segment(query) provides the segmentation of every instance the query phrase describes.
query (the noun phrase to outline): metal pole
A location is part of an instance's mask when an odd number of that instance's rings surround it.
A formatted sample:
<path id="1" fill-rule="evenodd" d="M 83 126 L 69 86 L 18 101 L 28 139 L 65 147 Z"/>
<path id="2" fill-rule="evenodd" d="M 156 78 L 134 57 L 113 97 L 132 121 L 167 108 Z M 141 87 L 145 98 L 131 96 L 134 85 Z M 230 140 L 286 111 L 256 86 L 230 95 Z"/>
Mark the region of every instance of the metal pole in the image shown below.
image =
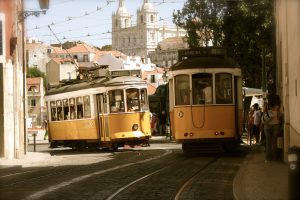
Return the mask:
<path id="1" fill-rule="evenodd" d="M 34 144 L 34 152 L 36 152 L 36 135 L 38 134 L 34 133 L 33 132 Z"/>

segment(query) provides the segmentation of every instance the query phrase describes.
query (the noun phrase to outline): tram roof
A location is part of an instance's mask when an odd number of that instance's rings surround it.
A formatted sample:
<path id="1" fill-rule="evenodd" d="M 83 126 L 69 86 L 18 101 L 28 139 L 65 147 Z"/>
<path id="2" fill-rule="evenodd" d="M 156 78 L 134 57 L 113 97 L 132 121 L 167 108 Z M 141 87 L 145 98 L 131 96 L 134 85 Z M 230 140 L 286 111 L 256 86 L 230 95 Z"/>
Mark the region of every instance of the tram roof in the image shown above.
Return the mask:
<path id="1" fill-rule="evenodd" d="M 207 57 L 194 57 L 182 60 L 183 61 L 178 62 L 172 66 L 171 66 L 170 70 L 172 71 L 186 69 L 205 68 L 235 68 L 239 67 L 238 64 L 235 63 L 233 59 L 225 57 L 219 56 L 211 56 Z"/>
<path id="2" fill-rule="evenodd" d="M 99 78 L 88 81 L 77 83 L 60 86 L 61 87 L 52 88 L 46 92 L 46 96 L 63 93 L 75 91 L 92 88 L 101 87 L 114 86 L 118 85 L 135 84 L 146 84 L 146 81 L 145 81 L 138 77 L 128 76 L 121 76 L 123 77 L 118 77 L 110 79 L 106 78 Z"/>

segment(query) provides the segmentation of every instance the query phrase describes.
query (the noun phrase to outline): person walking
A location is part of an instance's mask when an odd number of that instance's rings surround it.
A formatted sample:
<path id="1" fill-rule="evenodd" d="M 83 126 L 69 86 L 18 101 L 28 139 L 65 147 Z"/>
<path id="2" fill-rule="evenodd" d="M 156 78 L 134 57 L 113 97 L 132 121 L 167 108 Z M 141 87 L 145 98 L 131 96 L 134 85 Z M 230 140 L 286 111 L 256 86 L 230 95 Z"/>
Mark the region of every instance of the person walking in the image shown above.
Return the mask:
<path id="1" fill-rule="evenodd" d="M 44 128 L 45 130 L 44 139 L 45 141 L 48 137 L 48 121 L 46 118 L 44 121 Z"/>
<path id="2" fill-rule="evenodd" d="M 268 101 L 267 105 L 266 110 L 263 114 L 262 120 L 264 125 L 264 131 L 266 139 L 266 157 L 265 162 L 268 162 L 272 160 L 276 159 L 277 153 L 277 137 L 279 134 L 281 129 L 281 125 L 282 117 L 280 110 L 281 103 L 280 98 L 278 95 L 274 94 L 270 94 L 268 97 Z"/>
<path id="3" fill-rule="evenodd" d="M 255 140 L 255 144 L 259 144 L 260 142 L 260 131 L 261 115 L 261 111 L 259 107 L 258 103 L 255 103 L 253 106 L 254 110 L 253 117 L 252 136 L 254 136 Z"/>
<path id="4" fill-rule="evenodd" d="M 247 143 L 250 143 L 251 146 L 252 140 L 251 142 L 252 138 L 252 133 L 253 129 L 254 117 L 253 119 L 254 109 L 252 105 L 250 108 L 249 114 L 248 112 L 248 116 L 247 131 Z"/>

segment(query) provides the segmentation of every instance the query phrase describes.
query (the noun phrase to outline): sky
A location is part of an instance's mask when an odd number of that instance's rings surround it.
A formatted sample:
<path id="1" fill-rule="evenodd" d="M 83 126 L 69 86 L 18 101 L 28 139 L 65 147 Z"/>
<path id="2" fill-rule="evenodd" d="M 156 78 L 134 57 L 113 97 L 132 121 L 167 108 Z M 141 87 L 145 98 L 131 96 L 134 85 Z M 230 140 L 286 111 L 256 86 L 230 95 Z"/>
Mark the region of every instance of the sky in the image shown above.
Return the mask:
<path id="1" fill-rule="evenodd" d="M 117 11 L 119 0 L 50 0 L 49 8 L 46 12 L 46 14 L 41 14 L 39 17 L 31 16 L 26 17 L 26 37 L 35 37 L 46 44 L 61 43 L 68 41 L 83 41 L 91 45 L 101 47 L 105 45 L 111 45 L 111 33 L 112 27 L 111 23 L 112 13 Z M 186 0 L 150 0 L 150 1 L 158 11 L 159 25 L 167 24 L 168 26 L 175 27 L 175 26 L 172 22 L 172 14 L 174 10 L 181 10 Z M 136 24 L 136 10 L 143 5 L 143 0 L 125 0 L 125 6 L 132 16 L 132 24 Z M 40 10 L 38 0 L 25 0 L 25 11 L 36 11 Z"/>

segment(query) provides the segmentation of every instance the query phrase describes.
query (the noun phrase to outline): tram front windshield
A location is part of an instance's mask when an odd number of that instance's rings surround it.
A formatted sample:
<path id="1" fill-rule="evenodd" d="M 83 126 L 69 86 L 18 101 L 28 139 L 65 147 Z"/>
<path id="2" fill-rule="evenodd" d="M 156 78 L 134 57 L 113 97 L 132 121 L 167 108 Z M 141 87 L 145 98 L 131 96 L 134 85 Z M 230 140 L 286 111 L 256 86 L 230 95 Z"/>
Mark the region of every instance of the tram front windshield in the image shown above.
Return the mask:
<path id="1" fill-rule="evenodd" d="M 129 88 L 124 90 L 118 89 L 109 91 L 110 112 L 112 113 L 127 112 L 135 112 L 144 111 L 148 110 L 147 91 L 146 89 Z"/>

